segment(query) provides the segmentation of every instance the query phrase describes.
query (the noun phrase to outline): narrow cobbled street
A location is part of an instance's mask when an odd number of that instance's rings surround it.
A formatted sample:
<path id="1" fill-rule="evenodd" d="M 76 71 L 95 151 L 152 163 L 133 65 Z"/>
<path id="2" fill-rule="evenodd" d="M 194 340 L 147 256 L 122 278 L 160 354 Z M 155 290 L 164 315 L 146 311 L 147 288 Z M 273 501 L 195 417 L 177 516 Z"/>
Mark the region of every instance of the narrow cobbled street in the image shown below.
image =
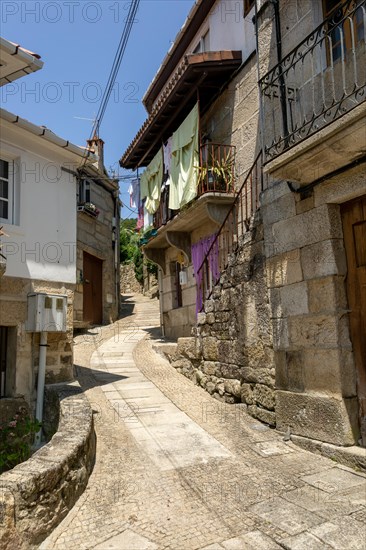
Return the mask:
<path id="1" fill-rule="evenodd" d="M 75 355 L 78 378 L 93 408 L 97 438 L 96 463 L 87 488 L 67 517 L 41 546 L 41 550 L 102 549 L 128 550 L 193 549 L 217 550 L 272 549 L 366 549 L 365 524 L 366 496 L 365 476 L 325 458 L 303 451 L 274 431 L 245 414 L 240 406 L 229 405 L 216 401 L 206 392 L 178 373 L 153 347 L 159 339 L 159 302 L 135 294 L 124 299 L 125 315 L 115 324 L 76 338 Z"/>

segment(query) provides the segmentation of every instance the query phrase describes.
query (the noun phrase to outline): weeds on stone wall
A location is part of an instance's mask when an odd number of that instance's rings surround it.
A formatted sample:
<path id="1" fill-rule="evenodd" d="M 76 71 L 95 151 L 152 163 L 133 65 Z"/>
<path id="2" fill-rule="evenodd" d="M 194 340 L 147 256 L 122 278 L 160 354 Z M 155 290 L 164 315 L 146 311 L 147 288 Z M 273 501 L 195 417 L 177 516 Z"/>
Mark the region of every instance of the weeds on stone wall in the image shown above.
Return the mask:
<path id="1" fill-rule="evenodd" d="M 25 407 L 20 407 L 17 413 L 9 423 L 0 426 L 0 474 L 15 467 L 18 464 L 28 459 L 31 455 L 31 445 L 33 438 L 32 436 L 40 430 L 41 424 L 36 420 L 30 417 Z"/>

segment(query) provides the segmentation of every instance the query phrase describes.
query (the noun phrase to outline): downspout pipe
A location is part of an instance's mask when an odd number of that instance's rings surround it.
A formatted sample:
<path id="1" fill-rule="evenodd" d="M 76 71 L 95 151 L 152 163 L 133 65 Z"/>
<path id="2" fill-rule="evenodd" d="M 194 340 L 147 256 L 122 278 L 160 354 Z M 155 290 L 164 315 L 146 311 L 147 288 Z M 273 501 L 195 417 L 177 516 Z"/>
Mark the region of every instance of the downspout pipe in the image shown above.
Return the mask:
<path id="1" fill-rule="evenodd" d="M 263 101 L 261 91 L 259 86 L 260 76 L 260 63 L 259 40 L 258 14 L 257 0 L 254 4 L 255 8 L 254 24 L 255 32 L 256 47 L 257 67 L 257 76 L 258 86 L 259 106 L 260 130 L 260 137 L 261 149 L 264 155 L 265 148 L 264 145 L 264 120 Z M 262 161 L 263 163 L 263 156 Z"/>
<path id="2" fill-rule="evenodd" d="M 165 335 L 164 317 L 163 308 L 163 280 L 162 282 L 163 277 L 163 273 L 161 268 L 159 266 L 158 275 L 159 296 L 160 321 L 160 323 L 162 336 L 164 339 Z"/>
<path id="3" fill-rule="evenodd" d="M 285 141 L 287 144 L 289 132 L 288 125 L 287 109 L 286 96 L 286 88 L 284 76 L 283 74 L 281 60 L 282 62 L 282 38 L 280 22 L 279 0 L 269 0 L 273 6 L 274 10 L 275 28 L 277 48 L 277 62 L 279 65 L 279 73 L 280 95 L 281 111 Z"/>
<path id="4" fill-rule="evenodd" d="M 36 419 L 41 423 L 43 419 L 44 390 L 45 382 L 46 360 L 47 346 L 47 332 L 43 331 L 40 335 L 39 361 L 38 374 L 37 392 L 36 413 Z M 42 429 L 35 435 L 35 446 L 38 447 L 40 446 L 41 442 Z"/>

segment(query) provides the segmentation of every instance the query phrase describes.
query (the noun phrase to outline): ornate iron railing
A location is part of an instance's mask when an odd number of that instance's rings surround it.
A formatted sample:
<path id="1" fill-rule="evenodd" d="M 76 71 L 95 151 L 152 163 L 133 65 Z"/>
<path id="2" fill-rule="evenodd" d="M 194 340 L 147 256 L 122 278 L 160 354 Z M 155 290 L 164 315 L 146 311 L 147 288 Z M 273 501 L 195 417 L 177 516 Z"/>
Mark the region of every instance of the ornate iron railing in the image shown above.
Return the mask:
<path id="1" fill-rule="evenodd" d="M 196 167 L 198 172 L 197 198 L 207 193 L 224 193 L 235 194 L 235 163 L 236 147 L 229 145 L 213 143 L 208 143 L 200 146 L 199 157 L 199 166 Z M 159 207 L 154 216 L 153 224 L 156 229 L 160 228 L 176 215 L 177 211 L 170 210 L 168 206 L 169 200 L 169 186 L 162 191 Z"/>
<path id="2" fill-rule="evenodd" d="M 198 301 L 202 304 L 210 295 L 214 286 L 218 282 L 221 273 L 225 270 L 228 264 L 229 258 L 236 250 L 241 237 L 248 231 L 251 219 L 260 206 L 260 194 L 267 186 L 267 179 L 264 175 L 262 169 L 262 155 L 261 151 L 257 156 L 237 194 L 232 206 L 208 250 L 196 275 L 196 280 Z M 217 256 L 218 266 L 212 269 L 213 253 Z"/>
<path id="3" fill-rule="evenodd" d="M 265 162 L 270 160 L 318 131 L 354 108 L 366 99 L 365 31 L 366 27 L 366 0 L 348 0 L 339 6 L 309 35 L 259 81 L 262 98 L 265 148 Z"/>

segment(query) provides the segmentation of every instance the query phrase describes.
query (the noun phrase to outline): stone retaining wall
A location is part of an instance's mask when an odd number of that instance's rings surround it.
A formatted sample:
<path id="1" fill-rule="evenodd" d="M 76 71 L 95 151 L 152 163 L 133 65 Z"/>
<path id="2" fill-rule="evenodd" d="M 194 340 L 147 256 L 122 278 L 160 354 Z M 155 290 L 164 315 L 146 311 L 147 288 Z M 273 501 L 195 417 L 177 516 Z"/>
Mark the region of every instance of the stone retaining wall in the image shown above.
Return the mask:
<path id="1" fill-rule="evenodd" d="M 247 405 L 248 413 L 262 421 L 274 426 L 276 422 L 275 413 L 275 373 L 271 318 L 266 280 L 263 226 L 258 212 L 250 230 L 245 234 L 244 239 L 235 255 L 230 259 L 228 267 L 221 277 L 219 284 L 214 288 L 211 299 L 205 302 L 204 312 L 198 315 L 197 328 L 193 329 L 194 336 L 190 338 L 179 338 L 177 350 L 170 358 L 173 366 L 180 372 L 208 391 L 216 399 L 230 403 L 242 402 Z"/>
<path id="2" fill-rule="evenodd" d="M 96 440 L 93 425 L 93 418 L 90 406 L 80 387 L 77 383 L 48 386 L 48 400 L 55 401 L 50 395 L 57 394 L 60 405 L 60 416 L 58 430 L 49 442 L 39 450 L 27 461 L 0 476 L 0 547 L 5 550 L 35 548 L 43 541 L 68 513 L 85 489 L 94 464 Z"/>
<path id="3" fill-rule="evenodd" d="M 137 280 L 135 274 L 134 264 L 133 263 L 129 264 L 124 264 L 120 266 L 120 288 L 121 294 L 127 294 L 142 293 L 143 288 L 141 284 Z"/>

